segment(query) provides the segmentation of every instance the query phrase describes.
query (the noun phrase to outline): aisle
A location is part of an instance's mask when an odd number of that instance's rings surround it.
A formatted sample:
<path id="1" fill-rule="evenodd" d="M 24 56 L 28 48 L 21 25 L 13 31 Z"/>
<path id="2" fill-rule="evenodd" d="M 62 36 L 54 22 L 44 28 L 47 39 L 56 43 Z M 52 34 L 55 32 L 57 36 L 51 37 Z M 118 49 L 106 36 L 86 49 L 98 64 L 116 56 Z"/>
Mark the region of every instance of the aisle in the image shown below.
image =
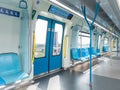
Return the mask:
<path id="1" fill-rule="evenodd" d="M 103 61 L 103 62 L 98 65 L 94 66 L 93 69 L 93 87 L 90 87 L 89 84 L 89 70 L 85 71 L 87 72 L 81 73 L 81 71 L 77 70 L 78 71 L 73 70 L 69 70 L 63 71 L 63 70 L 57 73 L 41 78 L 35 81 L 35 83 L 27 87 L 28 86 L 23 87 L 19 89 L 16 90 L 120 90 L 120 67 L 119 69 L 120 64 L 120 60 L 119 60 L 112 59 L 116 56 L 112 55 L 114 56 L 109 56 L 98 58 Z M 120 57 L 115 57 L 118 58 Z"/>

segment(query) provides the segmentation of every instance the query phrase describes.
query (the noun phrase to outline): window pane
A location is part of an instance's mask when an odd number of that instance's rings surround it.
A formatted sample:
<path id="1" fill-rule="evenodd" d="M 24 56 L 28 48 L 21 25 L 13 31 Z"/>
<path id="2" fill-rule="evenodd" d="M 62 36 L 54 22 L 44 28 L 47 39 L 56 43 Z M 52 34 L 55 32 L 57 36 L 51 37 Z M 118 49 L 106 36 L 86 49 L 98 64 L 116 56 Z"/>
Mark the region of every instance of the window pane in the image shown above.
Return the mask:
<path id="1" fill-rule="evenodd" d="M 90 38 L 88 37 L 82 37 L 82 48 L 88 48 L 90 43 Z"/>
<path id="2" fill-rule="evenodd" d="M 59 55 L 61 51 L 62 40 L 63 26 L 60 24 L 55 24 L 54 36 L 53 47 L 53 55 Z"/>
<path id="3" fill-rule="evenodd" d="M 48 21 L 42 20 L 43 19 L 38 19 L 36 23 L 35 31 L 35 35 L 36 37 L 35 36 L 36 40 L 36 48 L 35 57 L 45 57 L 45 53 L 46 39 L 47 31 Z"/>
<path id="4" fill-rule="evenodd" d="M 100 47 L 101 36 L 99 34 L 98 41 L 98 50 Z"/>
<path id="5" fill-rule="evenodd" d="M 104 41 L 104 46 L 108 46 L 108 38 L 105 38 Z"/>
<path id="6" fill-rule="evenodd" d="M 80 32 L 79 35 L 79 40 L 78 38 L 79 41 L 78 42 L 80 46 L 80 49 L 82 45 L 82 48 L 88 48 L 90 44 L 90 36 L 89 38 L 90 34 Z"/>

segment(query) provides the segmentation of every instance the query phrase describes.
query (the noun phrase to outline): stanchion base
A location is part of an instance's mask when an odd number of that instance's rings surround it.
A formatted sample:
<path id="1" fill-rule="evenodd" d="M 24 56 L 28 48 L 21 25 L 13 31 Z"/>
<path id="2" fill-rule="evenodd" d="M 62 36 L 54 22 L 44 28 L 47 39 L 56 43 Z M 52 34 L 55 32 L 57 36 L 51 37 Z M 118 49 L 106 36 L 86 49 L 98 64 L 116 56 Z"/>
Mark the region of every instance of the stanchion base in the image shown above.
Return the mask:
<path id="1" fill-rule="evenodd" d="M 90 82 L 89 85 L 91 88 L 93 86 L 92 82 Z"/>

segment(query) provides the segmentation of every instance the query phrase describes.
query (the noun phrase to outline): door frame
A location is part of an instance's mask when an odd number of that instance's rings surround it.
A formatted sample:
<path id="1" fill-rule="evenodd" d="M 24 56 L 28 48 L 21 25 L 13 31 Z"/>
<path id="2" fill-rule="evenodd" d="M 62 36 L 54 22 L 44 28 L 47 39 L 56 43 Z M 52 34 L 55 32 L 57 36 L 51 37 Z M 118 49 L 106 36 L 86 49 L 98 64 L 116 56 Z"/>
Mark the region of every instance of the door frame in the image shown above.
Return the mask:
<path id="1" fill-rule="evenodd" d="M 39 62 L 42 58 L 42 60 L 46 59 L 47 60 L 47 64 L 48 68 L 46 72 L 43 72 L 41 73 L 42 72 L 35 74 L 35 70 L 34 72 L 34 76 L 36 76 L 42 74 L 48 73 L 52 71 L 50 68 L 50 61 L 51 57 L 54 58 L 52 57 L 59 56 L 61 56 L 61 64 L 60 62 L 61 66 L 60 68 L 62 68 L 62 57 L 63 53 L 62 55 L 63 51 L 63 45 L 64 35 L 65 23 L 52 19 L 42 16 L 38 15 L 37 19 L 40 19 L 48 21 L 47 31 L 46 34 L 47 32 L 46 36 L 46 40 L 45 53 L 45 57 L 41 57 L 35 58 L 34 56 L 34 62 L 36 62 L 36 59 L 38 61 L 39 59 Z M 54 27 L 55 29 L 55 23 L 61 24 L 63 27 L 62 37 L 61 46 L 61 51 L 59 55 L 56 55 L 54 56 L 52 52 L 50 55 L 50 51 L 54 52 L 53 51 L 53 45 L 54 41 L 53 43 L 54 39 L 54 31 L 51 31 L 54 29 L 55 31 Z M 34 71 L 35 69 L 35 64 L 34 65 Z M 58 70 L 56 69 L 55 69 L 53 70 Z M 53 37 L 52 35 L 53 32 Z M 38 63 L 37 65 L 39 65 Z"/>

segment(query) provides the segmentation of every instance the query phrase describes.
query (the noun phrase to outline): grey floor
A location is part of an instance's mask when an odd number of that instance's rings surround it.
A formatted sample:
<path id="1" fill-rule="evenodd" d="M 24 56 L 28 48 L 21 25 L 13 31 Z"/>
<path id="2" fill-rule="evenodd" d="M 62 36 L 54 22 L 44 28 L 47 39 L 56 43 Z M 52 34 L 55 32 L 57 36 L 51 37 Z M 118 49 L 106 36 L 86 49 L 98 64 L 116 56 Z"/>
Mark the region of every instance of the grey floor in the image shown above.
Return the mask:
<path id="1" fill-rule="evenodd" d="M 35 81 L 35 83 L 29 86 L 22 87 L 22 88 L 16 90 L 120 90 L 120 56 L 119 58 L 120 54 L 117 56 L 116 57 L 116 53 L 111 54 L 111 55 L 99 58 L 99 60 L 102 60 L 102 63 L 93 67 L 93 80 L 92 87 L 89 86 L 89 70 L 84 73 L 79 72 L 79 70 L 77 71 L 71 70 L 61 71 L 57 73 L 41 78 Z"/>

